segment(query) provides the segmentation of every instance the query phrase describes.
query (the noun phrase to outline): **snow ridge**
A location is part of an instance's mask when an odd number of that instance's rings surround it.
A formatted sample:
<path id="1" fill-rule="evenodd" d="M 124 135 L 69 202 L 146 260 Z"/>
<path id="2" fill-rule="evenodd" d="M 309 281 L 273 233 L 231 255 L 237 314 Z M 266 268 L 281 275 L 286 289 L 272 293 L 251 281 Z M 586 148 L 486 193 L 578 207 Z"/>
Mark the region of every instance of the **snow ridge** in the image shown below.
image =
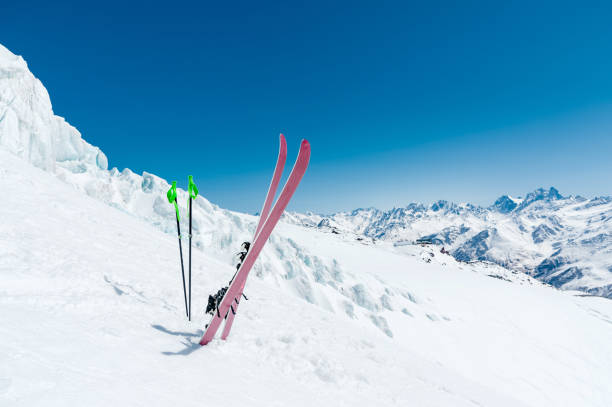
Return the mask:
<path id="1" fill-rule="evenodd" d="M 108 165 L 107 159 L 100 149 L 91 145 L 83 140 L 80 133 L 62 118 L 53 114 L 50 98 L 44 86 L 29 70 L 23 58 L 13 54 L 0 44 L 0 145 L 14 154 L 25 159 L 34 165 L 48 171 L 54 171 L 58 163 L 72 167 L 73 171 L 85 171 L 89 165 L 105 170 Z"/>

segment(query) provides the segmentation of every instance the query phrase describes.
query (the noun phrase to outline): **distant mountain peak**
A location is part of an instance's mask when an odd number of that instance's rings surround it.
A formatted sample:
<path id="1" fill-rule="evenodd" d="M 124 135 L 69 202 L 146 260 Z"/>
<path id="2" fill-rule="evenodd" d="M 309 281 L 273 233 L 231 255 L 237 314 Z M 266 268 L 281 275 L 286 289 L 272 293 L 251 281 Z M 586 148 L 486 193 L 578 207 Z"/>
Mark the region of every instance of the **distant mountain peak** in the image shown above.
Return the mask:
<path id="1" fill-rule="evenodd" d="M 495 201 L 493 205 L 497 210 L 498 212 L 503 213 L 509 213 L 513 211 L 519 204 L 518 200 L 511 197 L 507 195 L 503 195 Z"/>
<path id="2" fill-rule="evenodd" d="M 449 202 L 445 200 L 438 200 L 438 201 L 432 204 L 431 206 L 431 210 L 435 211 L 439 211 L 441 210 L 449 207 Z"/>
<path id="3" fill-rule="evenodd" d="M 564 199 L 567 197 L 562 196 L 556 188 L 550 187 L 549 189 L 539 188 L 529 193 L 523 198 L 514 198 L 508 195 L 504 195 L 500 197 L 494 202 L 493 206 L 498 212 L 507 214 L 515 210 L 520 210 L 537 201 L 542 201 L 549 202 Z"/>
<path id="4" fill-rule="evenodd" d="M 530 205 L 535 202 L 539 201 L 550 202 L 565 199 L 565 197 L 561 195 L 557 189 L 553 187 L 551 187 L 547 190 L 543 188 L 539 188 L 532 192 L 528 193 L 518 209 L 518 211 Z"/>

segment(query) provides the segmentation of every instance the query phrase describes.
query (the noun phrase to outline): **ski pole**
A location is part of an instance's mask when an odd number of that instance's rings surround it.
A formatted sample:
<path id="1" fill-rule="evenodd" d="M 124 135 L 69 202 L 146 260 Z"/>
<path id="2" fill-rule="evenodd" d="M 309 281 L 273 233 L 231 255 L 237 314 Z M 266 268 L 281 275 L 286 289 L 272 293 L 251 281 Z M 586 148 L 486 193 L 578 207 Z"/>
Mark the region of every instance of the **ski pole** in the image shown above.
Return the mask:
<path id="1" fill-rule="evenodd" d="M 198 190 L 196 186 L 193 181 L 193 175 L 188 175 L 189 183 L 188 189 L 189 197 L 189 252 L 189 308 L 188 306 L 189 312 L 188 317 L 191 322 L 191 291 L 192 284 L 191 271 L 191 267 L 192 235 L 192 199 L 196 198 L 198 194 Z"/>
<path id="2" fill-rule="evenodd" d="M 185 304 L 186 312 L 187 317 L 189 318 L 189 312 L 187 302 L 186 290 L 184 270 L 183 260 L 181 239 L 180 226 L 179 219 L 180 221 L 179 211 L 177 201 L 176 181 L 173 181 L 171 188 L 167 191 L 167 196 L 169 203 L 174 204 L 176 216 L 177 228 L 180 256 L 181 263 L 182 279 L 184 295 Z"/>

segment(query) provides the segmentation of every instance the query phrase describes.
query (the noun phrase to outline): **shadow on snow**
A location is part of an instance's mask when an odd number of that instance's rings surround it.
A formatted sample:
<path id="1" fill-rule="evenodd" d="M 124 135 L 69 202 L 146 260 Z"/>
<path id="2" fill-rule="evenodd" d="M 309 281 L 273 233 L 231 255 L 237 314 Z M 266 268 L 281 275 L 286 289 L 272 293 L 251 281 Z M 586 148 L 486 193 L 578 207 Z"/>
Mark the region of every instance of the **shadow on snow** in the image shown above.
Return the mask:
<path id="1" fill-rule="evenodd" d="M 174 352 L 168 351 L 164 351 L 160 353 L 168 356 L 183 355 L 188 355 L 200 348 L 199 339 L 203 334 L 201 330 L 196 333 L 186 332 L 173 331 L 166 328 L 157 324 L 152 325 L 152 329 L 153 328 L 159 331 L 170 335 L 182 337 L 183 339 L 181 342 L 185 347 L 181 350 Z"/>

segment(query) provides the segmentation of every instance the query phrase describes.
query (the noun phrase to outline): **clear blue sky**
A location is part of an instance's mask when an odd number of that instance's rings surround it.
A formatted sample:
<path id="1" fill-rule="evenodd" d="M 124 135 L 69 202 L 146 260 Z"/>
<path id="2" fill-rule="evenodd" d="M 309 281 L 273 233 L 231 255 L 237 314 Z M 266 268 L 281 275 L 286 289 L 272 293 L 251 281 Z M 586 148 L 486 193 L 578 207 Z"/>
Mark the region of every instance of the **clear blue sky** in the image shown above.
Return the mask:
<path id="1" fill-rule="evenodd" d="M 555 186 L 563 193 L 590 196 L 612 193 L 612 7 L 609 2 L 581 3 L 581 9 L 562 2 L 428 2 L 346 1 L 268 2 L 264 1 L 124 2 L 79 2 L 11 2 L 1 5 L 0 43 L 27 60 L 32 71 L 48 88 L 55 111 L 77 127 L 88 141 L 106 151 L 110 166 L 151 172 L 186 186 L 187 174 L 193 174 L 204 196 L 223 207 L 250 212 L 259 211 L 273 167 L 279 131 L 287 134 L 290 168 L 301 138 L 308 138 L 312 145 L 311 166 L 289 209 L 303 211 L 329 212 L 369 206 L 384 208 L 440 199 L 488 204 L 503 193 L 521 195 L 540 186 Z"/>

